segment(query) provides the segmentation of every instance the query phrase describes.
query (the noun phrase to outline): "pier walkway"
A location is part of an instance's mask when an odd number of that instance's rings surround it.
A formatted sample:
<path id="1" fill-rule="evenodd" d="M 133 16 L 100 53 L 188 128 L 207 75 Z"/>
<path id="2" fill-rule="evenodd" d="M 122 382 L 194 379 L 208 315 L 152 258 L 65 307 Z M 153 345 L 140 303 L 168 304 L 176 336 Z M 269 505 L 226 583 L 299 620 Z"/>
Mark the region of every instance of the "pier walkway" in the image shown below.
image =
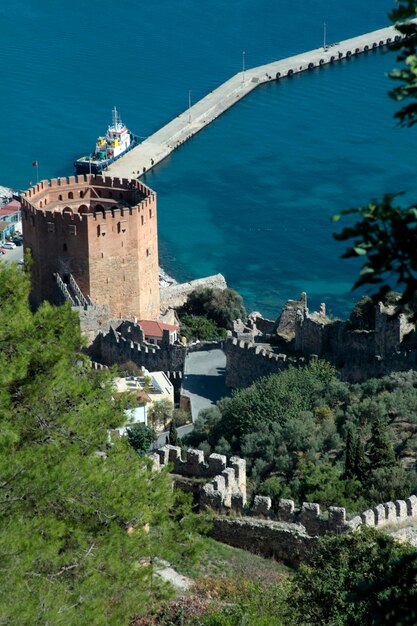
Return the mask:
<path id="1" fill-rule="evenodd" d="M 108 167 L 106 173 L 111 176 L 123 178 L 135 178 L 142 175 L 164 159 L 191 137 L 200 131 L 253 90 L 261 84 L 306 71 L 358 55 L 389 44 L 405 37 L 391 26 L 356 37 L 254 68 L 239 72 L 145 140 L 136 147 Z"/>

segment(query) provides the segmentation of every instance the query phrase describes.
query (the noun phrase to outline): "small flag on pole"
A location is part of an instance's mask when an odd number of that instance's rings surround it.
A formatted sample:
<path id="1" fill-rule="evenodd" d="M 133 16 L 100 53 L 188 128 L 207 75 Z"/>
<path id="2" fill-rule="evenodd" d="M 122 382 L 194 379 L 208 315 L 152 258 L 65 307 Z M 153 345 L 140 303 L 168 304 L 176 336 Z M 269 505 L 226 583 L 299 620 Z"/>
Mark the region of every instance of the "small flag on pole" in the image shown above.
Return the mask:
<path id="1" fill-rule="evenodd" d="M 32 162 L 32 166 L 35 167 L 36 167 L 37 181 L 38 184 L 39 182 L 39 172 L 38 161 L 36 160 Z"/>

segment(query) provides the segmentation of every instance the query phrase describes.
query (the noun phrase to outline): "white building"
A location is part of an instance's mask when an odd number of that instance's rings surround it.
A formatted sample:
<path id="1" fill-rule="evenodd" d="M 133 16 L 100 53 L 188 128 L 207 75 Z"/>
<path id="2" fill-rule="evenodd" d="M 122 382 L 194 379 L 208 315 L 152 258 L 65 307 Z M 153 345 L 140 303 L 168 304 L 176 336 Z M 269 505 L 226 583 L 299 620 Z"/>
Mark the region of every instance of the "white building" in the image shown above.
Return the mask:
<path id="1" fill-rule="evenodd" d="M 119 437 L 126 434 L 126 428 L 130 425 L 136 423 L 143 423 L 148 426 L 148 414 L 151 408 L 154 403 L 163 399 L 167 399 L 174 404 L 174 389 L 172 384 L 164 372 L 160 371 L 156 372 L 149 372 L 143 368 L 141 376 L 130 376 L 122 378 L 116 378 L 113 382 L 116 393 L 131 393 L 137 399 L 137 405 L 125 411 L 127 418 L 126 426 L 115 429 L 111 432 L 117 433 Z"/>

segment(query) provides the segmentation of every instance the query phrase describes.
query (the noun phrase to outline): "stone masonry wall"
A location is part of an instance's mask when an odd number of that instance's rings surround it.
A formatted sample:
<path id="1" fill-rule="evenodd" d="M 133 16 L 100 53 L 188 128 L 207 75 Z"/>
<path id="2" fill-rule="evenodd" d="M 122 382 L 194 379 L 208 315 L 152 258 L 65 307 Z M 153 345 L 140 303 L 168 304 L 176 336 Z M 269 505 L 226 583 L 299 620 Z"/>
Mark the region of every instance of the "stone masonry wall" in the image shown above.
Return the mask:
<path id="1" fill-rule="evenodd" d="M 58 273 L 63 278 L 73 275 L 83 294 L 90 297 L 94 304 L 100 305 L 109 304 L 112 318 L 117 319 L 128 318 L 157 319 L 160 313 L 159 302 L 156 195 L 152 190 L 138 181 L 92 175 L 85 175 L 42 181 L 22 194 L 22 227 L 25 247 L 31 250 L 33 262 L 32 281 L 32 302 L 37 305 L 44 299 L 54 302 L 55 288 L 54 274 Z"/>
<path id="2" fill-rule="evenodd" d="M 276 336 L 286 339 L 286 343 L 280 342 L 280 353 L 276 353 L 276 349 L 271 343 L 271 335 L 257 335 L 253 333 L 247 338 L 242 335 L 227 340 L 225 350 L 227 359 L 226 374 L 226 385 L 236 388 L 247 387 L 260 377 L 280 372 L 290 365 L 301 365 L 307 359 L 313 357 L 326 359 L 337 367 L 343 379 L 352 382 L 359 382 L 370 377 L 379 377 L 395 371 L 403 371 L 417 367 L 417 338 L 415 324 L 409 322 L 404 315 L 396 316 L 394 307 L 386 307 L 380 303 L 375 309 L 375 330 L 362 330 L 354 329 L 349 322 L 331 320 L 326 316 L 325 305 L 321 305 L 319 313 L 309 313 L 306 297 L 304 293 L 299 301 L 289 301 L 276 325 Z"/>
<path id="3" fill-rule="evenodd" d="M 302 562 L 308 560 L 317 542 L 317 538 L 309 536 L 303 528 L 294 524 L 249 518 L 236 518 L 220 516 L 214 518 L 213 525 L 210 535 L 215 539 L 232 546 L 243 549 L 268 558 L 272 557 L 294 567 L 298 566 Z"/>
<path id="4" fill-rule="evenodd" d="M 107 334 L 99 333 L 89 348 L 89 355 L 94 360 L 109 365 L 131 361 L 151 371 L 161 370 L 167 373 L 174 372 L 182 372 L 184 368 L 186 349 L 182 344 L 170 344 L 168 338 L 159 346 L 142 341 L 136 341 L 131 337 L 140 338 L 140 331 L 135 332 L 135 326 L 133 322 L 123 324 L 116 328 L 112 328 Z M 132 335 L 126 331 L 128 326 L 132 330 Z"/>
<path id="5" fill-rule="evenodd" d="M 247 387 L 260 377 L 277 373 L 286 369 L 291 365 L 301 365 L 305 363 L 305 358 L 297 358 L 281 353 L 275 353 L 263 345 L 245 341 L 234 337 L 229 337 L 226 341 L 224 347 L 227 361 L 226 372 L 226 385 L 230 387 L 237 388 Z"/>
<path id="6" fill-rule="evenodd" d="M 172 474 L 189 478 L 208 478 L 208 482 L 200 486 L 176 481 L 178 486 L 194 493 L 201 509 L 211 509 L 215 514 L 211 535 L 216 539 L 233 546 L 242 548 L 267 557 L 274 557 L 294 566 L 308 559 L 319 536 L 330 533 L 338 534 L 356 530 L 364 526 L 391 531 L 397 527 L 417 524 L 417 496 L 413 495 L 406 499 L 380 504 L 347 522 L 345 509 L 341 507 L 329 507 L 326 517 L 322 517 L 319 504 L 304 502 L 298 511 L 293 500 L 281 498 L 275 511 L 272 507 L 271 498 L 264 496 L 255 496 L 252 507 L 246 505 L 246 464 L 244 459 L 232 456 L 228 461 L 225 455 L 211 454 L 205 463 L 203 451 L 190 449 L 186 453 L 186 458 L 182 460 L 180 447 L 167 445 L 150 455 L 156 471 L 171 465 Z"/>
<path id="7" fill-rule="evenodd" d="M 205 287 L 225 289 L 227 288 L 227 284 L 223 275 L 218 274 L 184 283 L 172 285 L 167 287 L 161 288 L 160 292 L 161 306 L 161 312 L 163 313 L 172 308 L 178 308 L 184 305 L 189 294 L 195 289 L 199 287 Z"/>

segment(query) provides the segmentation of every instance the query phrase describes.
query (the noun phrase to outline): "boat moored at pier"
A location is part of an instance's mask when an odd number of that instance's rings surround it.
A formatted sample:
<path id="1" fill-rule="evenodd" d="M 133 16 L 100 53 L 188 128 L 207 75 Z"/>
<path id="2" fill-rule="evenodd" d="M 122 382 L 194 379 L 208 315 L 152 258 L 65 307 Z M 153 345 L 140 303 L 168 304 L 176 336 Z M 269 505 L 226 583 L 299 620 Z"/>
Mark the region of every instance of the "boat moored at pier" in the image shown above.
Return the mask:
<path id="1" fill-rule="evenodd" d="M 127 152 L 137 145 L 136 137 L 133 136 L 128 129 L 122 122 L 115 106 L 112 112 L 112 123 L 108 128 L 106 135 L 98 137 L 96 144 L 95 151 L 89 155 L 83 156 L 76 160 L 74 164 L 77 173 L 100 173 L 112 163 L 121 157 Z"/>

